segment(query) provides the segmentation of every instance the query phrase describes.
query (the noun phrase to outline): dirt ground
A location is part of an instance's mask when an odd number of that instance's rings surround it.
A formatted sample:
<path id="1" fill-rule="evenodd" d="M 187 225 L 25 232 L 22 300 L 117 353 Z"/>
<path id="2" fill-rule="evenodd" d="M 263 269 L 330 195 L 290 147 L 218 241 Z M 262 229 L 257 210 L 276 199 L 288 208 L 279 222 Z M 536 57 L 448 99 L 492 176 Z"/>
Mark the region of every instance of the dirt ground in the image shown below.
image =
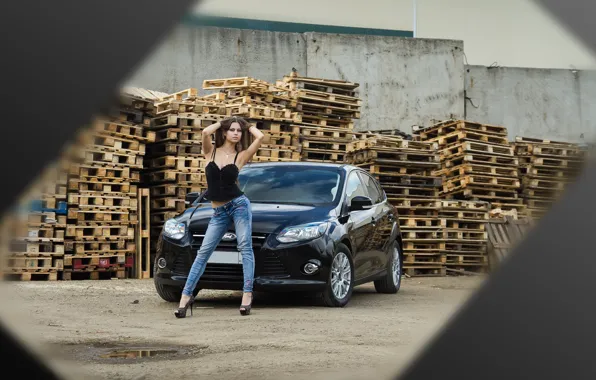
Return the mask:
<path id="1" fill-rule="evenodd" d="M 48 358 L 52 366 L 61 373 L 70 373 L 70 378 L 148 379 L 181 378 L 261 379 L 301 379 L 358 378 L 374 373 L 376 378 L 389 378 L 401 368 L 483 282 L 485 277 L 405 278 L 397 295 L 378 295 L 370 284 L 358 287 L 346 308 L 329 308 L 311 305 L 309 300 L 256 294 L 252 315 L 241 317 L 238 310 L 242 293 L 219 291 L 202 291 L 192 317 L 177 320 L 173 315 L 176 305 L 162 300 L 156 295 L 152 280 L 111 280 L 55 282 L 11 282 L 0 285 L 3 305 L 0 309 L 0 318 L 38 352 Z M 101 354 L 128 349 L 164 349 L 176 352 L 142 358 L 102 358 Z"/>

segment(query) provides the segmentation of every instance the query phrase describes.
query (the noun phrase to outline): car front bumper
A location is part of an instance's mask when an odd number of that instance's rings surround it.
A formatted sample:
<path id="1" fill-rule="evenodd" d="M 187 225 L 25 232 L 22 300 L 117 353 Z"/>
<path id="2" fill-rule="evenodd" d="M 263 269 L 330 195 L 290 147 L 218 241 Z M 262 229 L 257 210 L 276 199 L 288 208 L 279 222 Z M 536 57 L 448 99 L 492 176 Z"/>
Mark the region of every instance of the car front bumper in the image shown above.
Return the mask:
<path id="1" fill-rule="evenodd" d="M 274 236 L 261 234 L 259 240 L 253 236 L 253 248 L 255 260 L 255 273 L 253 289 L 257 291 L 277 292 L 292 291 L 320 291 L 324 289 L 327 283 L 334 250 L 334 243 L 328 237 L 323 237 L 306 242 L 287 244 L 282 244 L 277 241 Z M 165 268 L 156 267 L 155 280 L 163 285 L 184 288 L 190 268 L 201 245 L 191 243 L 182 245 L 163 237 L 161 248 L 156 259 L 163 257 L 166 261 Z M 224 264 L 208 263 L 197 285 L 201 289 L 242 290 L 243 286 L 243 275 L 242 264 Z M 318 271 L 312 274 L 303 273 L 303 266 L 309 262 L 318 264 Z M 222 243 L 215 250 L 236 250 L 235 245 L 226 245 Z"/>

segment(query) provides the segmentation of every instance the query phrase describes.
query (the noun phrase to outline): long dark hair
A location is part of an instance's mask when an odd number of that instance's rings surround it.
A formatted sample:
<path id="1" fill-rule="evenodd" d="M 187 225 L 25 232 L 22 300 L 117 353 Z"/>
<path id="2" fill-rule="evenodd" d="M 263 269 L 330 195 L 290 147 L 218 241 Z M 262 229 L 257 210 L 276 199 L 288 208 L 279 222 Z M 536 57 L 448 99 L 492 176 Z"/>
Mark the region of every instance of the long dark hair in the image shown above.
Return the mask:
<path id="1" fill-rule="evenodd" d="M 221 125 L 219 129 L 215 133 L 215 147 L 218 148 L 224 144 L 226 139 L 225 135 L 230 128 L 232 123 L 236 122 L 241 126 L 242 135 L 240 141 L 236 144 L 235 148 L 237 152 L 245 150 L 249 147 L 252 142 L 252 136 L 248 130 L 251 125 L 244 118 L 237 116 L 231 116 L 221 121 Z"/>

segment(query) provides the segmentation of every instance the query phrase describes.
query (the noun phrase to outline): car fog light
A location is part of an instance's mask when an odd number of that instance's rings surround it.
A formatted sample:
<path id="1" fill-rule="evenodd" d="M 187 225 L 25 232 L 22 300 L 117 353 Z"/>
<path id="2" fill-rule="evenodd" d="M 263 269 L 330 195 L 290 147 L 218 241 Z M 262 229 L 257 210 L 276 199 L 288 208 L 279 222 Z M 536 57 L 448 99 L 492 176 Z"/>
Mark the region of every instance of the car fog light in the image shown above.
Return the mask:
<path id="1" fill-rule="evenodd" d="M 311 275 L 317 272 L 319 268 L 319 266 L 311 262 L 307 263 L 306 263 L 303 268 L 305 274 L 310 275 Z"/>
<path id="2" fill-rule="evenodd" d="M 166 258 L 162 258 L 158 259 L 158 260 L 157 264 L 160 269 L 164 269 L 165 268 L 167 263 L 165 259 Z"/>

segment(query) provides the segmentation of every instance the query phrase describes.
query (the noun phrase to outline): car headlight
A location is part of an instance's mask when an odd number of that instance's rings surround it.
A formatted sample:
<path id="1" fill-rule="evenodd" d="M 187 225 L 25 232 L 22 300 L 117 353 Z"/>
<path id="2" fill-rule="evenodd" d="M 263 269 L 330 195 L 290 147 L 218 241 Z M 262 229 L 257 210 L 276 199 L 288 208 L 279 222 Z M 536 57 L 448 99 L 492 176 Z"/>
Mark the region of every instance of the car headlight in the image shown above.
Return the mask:
<path id="1" fill-rule="evenodd" d="M 288 227 L 282 230 L 277 236 L 277 240 L 283 243 L 288 243 L 301 241 L 314 239 L 319 237 L 323 235 L 327 230 L 329 226 L 329 222 L 320 222 L 318 223 L 312 223 L 301 225 L 296 226 Z"/>
<path id="2" fill-rule="evenodd" d="M 185 236 L 186 230 L 186 224 L 178 221 L 174 219 L 169 219 L 164 225 L 163 231 L 165 236 L 173 239 L 178 240 Z"/>

